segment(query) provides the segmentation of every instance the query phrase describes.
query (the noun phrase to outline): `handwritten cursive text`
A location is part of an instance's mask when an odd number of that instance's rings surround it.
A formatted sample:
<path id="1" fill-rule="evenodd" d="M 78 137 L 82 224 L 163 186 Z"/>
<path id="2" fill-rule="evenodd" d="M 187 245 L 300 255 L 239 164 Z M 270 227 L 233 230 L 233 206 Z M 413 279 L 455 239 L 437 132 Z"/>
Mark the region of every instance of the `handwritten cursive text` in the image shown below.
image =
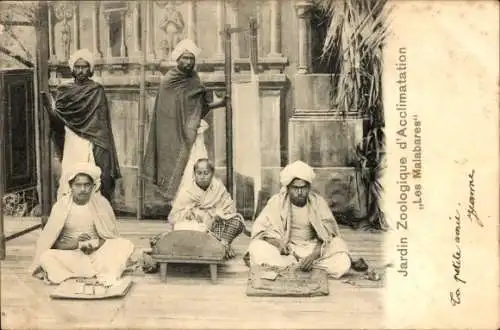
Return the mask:
<path id="1" fill-rule="evenodd" d="M 457 209 L 455 214 L 452 218 L 450 215 L 449 219 L 455 222 L 454 229 L 454 239 L 456 246 L 455 251 L 452 255 L 453 279 L 460 284 L 466 284 L 466 282 L 463 278 L 461 274 L 462 268 L 462 251 L 460 247 L 461 237 L 461 216 L 459 210 Z M 454 291 L 450 291 L 450 301 L 453 307 L 461 303 L 461 291 L 460 287 Z M 459 206 L 461 205 L 459 202 Z"/>
<path id="2" fill-rule="evenodd" d="M 471 221 L 475 221 L 478 225 L 482 227 L 484 226 L 481 220 L 480 219 L 476 209 L 475 206 L 476 199 L 475 194 L 475 183 L 474 178 L 475 170 L 473 170 L 468 174 L 469 188 L 469 195 L 468 202 L 469 202 L 467 210 L 467 216 L 470 220 Z"/>

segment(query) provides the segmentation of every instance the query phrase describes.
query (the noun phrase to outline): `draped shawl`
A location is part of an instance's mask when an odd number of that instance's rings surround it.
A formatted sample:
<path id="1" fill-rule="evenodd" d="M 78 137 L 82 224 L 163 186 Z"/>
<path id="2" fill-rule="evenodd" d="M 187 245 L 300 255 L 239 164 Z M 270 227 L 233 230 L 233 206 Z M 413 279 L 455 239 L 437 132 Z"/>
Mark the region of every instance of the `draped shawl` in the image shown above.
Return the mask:
<path id="1" fill-rule="evenodd" d="M 92 142 L 94 148 L 93 152 L 96 165 L 101 168 L 103 176 L 109 176 L 117 179 L 121 177 L 111 124 L 110 114 L 105 93 L 103 86 L 92 80 L 89 80 L 82 84 L 70 83 L 72 84 L 62 85 L 58 88 L 56 96 L 56 106 L 52 114 L 53 132 L 52 137 L 56 146 L 59 155 L 63 156 L 64 144 L 64 126 L 68 127 L 79 136 Z"/>
<path id="2" fill-rule="evenodd" d="M 231 219 L 236 217 L 242 221 L 243 221 L 243 217 L 237 213 L 235 204 L 222 182 L 218 178 L 213 177 L 210 185 L 205 191 L 196 185 L 196 184 L 193 180 L 192 183 L 187 189 L 180 191 L 173 204 L 173 208 L 169 216 L 169 222 L 173 223 L 177 223 L 183 220 L 189 212 L 196 208 L 197 209 L 205 211 L 207 215 L 211 218 L 206 224 L 209 229 L 210 227 L 210 222 L 214 220 L 215 216 L 221 216 L 224 220 Z"/>
<path id="3" fill-rule="evenodd" d="M 175 67 L 167 72 L 161 81 L 157 97 L 156 97 L 144 162 L 144 177 L 157 186 L 164 197 L 169 200 L 173 200 L 180 184 L 185 167 L 188 161 L 191 149 L 196 138 L 198 128 L 201 120 L 208 111 L 208 101 L 206 89 L 196 72 L 186 73 Z"/>
<path id="4" fill-rule="evenodd" d="M 280 192 L 272 197 L 255 221 L 252 228 L 252 239 L 259 239 L 272 238 L 281 240 L 288 244 L 290 242 L 292 215 L 292 205 L 288 193 L 284 187 Z M 333 237 L 340 237 L 340 231 L 337 223 L 326 201 L 317 193 L 310 191 L 306 206 L 308 211 L 308 219 L 313 227 L 320 241 L 323 242 L 323 247 L 330 242 Z"/>
<path id="5" fill-rule="evenodd" d="M 34 275 L 41 270 L 40 266 L 40 258 L 43 253 L 53 247 L 62 231 L 70 213 L 71 209 L 74 204 L 72 194 L 64 196 L 57 201 L 52 208 L 50 216 L 37 241 L 35 257 L 32 264 L 29 269 L 29 272 Z M 109 239 L 118 238 L 119 235 L 116 224 L 116 219 L 112 208 L 108 201 L 98 192 L 94 192 L 86 205 L 91 208 L 94 215 L 93 221 L 98 235 L 105 240 Z"/>

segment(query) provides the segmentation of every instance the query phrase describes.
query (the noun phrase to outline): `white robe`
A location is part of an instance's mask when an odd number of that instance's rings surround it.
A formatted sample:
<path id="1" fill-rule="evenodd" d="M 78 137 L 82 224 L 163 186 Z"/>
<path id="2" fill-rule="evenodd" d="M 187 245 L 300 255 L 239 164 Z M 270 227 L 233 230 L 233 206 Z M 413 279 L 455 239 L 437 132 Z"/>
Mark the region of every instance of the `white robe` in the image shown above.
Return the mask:
<path id="1" fill-rule="evenodd" d="M 66 171 L 72 168 L 73 164 L 80 163 L 89 163 L 95 166 L 95 160 L 93 154 L 93 147 L 92 142 L 79 136 L 69 128 L 65 126 L 65 136 L 63 156 L 61 163 L 61 176 L 59 180 L 59 186 L 57 194 L 57 199 L 60 199 L 61 196 L 69 193 L 70 188 L 68 183 L 65 180 L 65 175 Z"/>
<path id="2" fill-rule="evenodd" d="M 326 201 L 319 195 L 313 192 L 309 194 L 307 205 L 302 208 L 294 208 L 290 201 L 285 188 L 270 199 L 254 223 L 252 230 L 252 240 L 249 247 L 250 261 L 251 265 L 266 265 L 282 267 L 290 266 L 298 263 L 312 253 L 317 245 L 321 243 L 321 250 L 320 257 L 314 261 L 313 267 L 326 270 L 331 277 L 339 278 L 350 269 L 351 263 L 347 246 L 340 236 L 338 225 Z M 281 255 L 277 247 L 267 242 L 265 238 L 272 238 L 280 240 L 288 245 L 292 252 L 288 255 Z M 318 238 L 309 239 L 308 234 L 311 225 Z"/>
<path id="3" fill-rule="evenodd" d="M 208 154 L 205 143 L 204 134 L 209 127 L 208 123 L 201 119 L 200 125 L 198 129 L 196 138 L 194 143 L 190 152 L 190 156 L 184 170 L 183 176 L 176 195 L 176 200 L 180 192 L 190 187 L 194 179 L 194 171 L 193 167 L 197 160 L 203 158 L 208 158 Z"/>
<path id="4" fill-rule="evenodd" d="M 45 273 L 49 282 L 60 283 L 68 278 L 79 277 L 91 277 L 96 276 L 101 281 L 111 285 L 115 283 L 121 276 L 127 265 L 128 261 L 134 250 L 134 246 L 131 241 L 120 237 L 117 229 L 115 215 L 108 201 L 99 194 L 94 193 L 89 201 L 80 212 L 72 212 L 74 205 L 71 194 L 64 196 L 54 204 L 49 218 L 37 241 L 36 253 L 32 264 L 29 268 L 29 273 L 37 277 Z M 84 254 L 80 249 L 67 250 L 53 249 L 65 229 L 66 224 L 76 225 L 81 229 L 85 230 L 86 222 L 81 219 L 68 219 L 72 217 L 83 217 L 91 217 L 95 231 L 99 237 L 105 240 L 104 244 L 96 251 L 89 255 Z M 88 172 L 83 172 L 90 175 L 95 176 Z M 91 230 L 89 234 L 93 234 L 94 230 Z"/>

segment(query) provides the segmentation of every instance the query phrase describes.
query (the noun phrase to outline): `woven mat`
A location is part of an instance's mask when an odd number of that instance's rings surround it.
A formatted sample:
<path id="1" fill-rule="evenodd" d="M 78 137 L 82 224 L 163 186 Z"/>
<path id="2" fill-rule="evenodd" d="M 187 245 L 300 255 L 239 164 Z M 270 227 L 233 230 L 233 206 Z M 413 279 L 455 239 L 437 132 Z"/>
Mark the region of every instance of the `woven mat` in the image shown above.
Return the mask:
<path id="1" fill-rule="evenodd" d="M 297 269 L 278 270 L 260 266 L 253 266 L 250 270 L 248 283 L 246 292 L 247 296 L 269 296 L 300 297 L 324 296 L 329 294 L 328 281 L 328 277 L 325 270 L 314 269 L 310 272 L 303 272 Z"/>
<path id="2" fill-rule="evenodd" d="M 66 280 L 62 283 L 54 290 L 50 296 L 54 299 L 78 299 L 93 300 L 102 299 L 123 297 L 127 294 L 133 283 L 131 278 L 122 278 L 120 282 L 117 284 L 107 288 L 101 285 L 97 284 L 95 279 L 89 279 L 74 278 Z"/>

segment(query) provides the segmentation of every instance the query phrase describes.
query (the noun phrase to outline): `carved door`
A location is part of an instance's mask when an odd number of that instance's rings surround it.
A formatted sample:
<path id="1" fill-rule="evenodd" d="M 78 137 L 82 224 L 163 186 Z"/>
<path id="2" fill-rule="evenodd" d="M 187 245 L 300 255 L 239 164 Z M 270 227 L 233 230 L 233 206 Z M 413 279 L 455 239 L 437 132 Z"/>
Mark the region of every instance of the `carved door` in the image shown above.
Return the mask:
<path id="1" fill-rule="evenodd" d="M 36 170 L 36 157 L 35 124 L 33 93 L 33 71 L 24 69 L 0 71 L 0 86 L 1 94 L 0 113 L 3 118 L 3 127 L 0 128 L 4 143 L 1 147 L 2 153 L 2 167 L 4 183 L 4 193 L 16 192 L 17 191 L 35 188 L 37 183 Z"/>

